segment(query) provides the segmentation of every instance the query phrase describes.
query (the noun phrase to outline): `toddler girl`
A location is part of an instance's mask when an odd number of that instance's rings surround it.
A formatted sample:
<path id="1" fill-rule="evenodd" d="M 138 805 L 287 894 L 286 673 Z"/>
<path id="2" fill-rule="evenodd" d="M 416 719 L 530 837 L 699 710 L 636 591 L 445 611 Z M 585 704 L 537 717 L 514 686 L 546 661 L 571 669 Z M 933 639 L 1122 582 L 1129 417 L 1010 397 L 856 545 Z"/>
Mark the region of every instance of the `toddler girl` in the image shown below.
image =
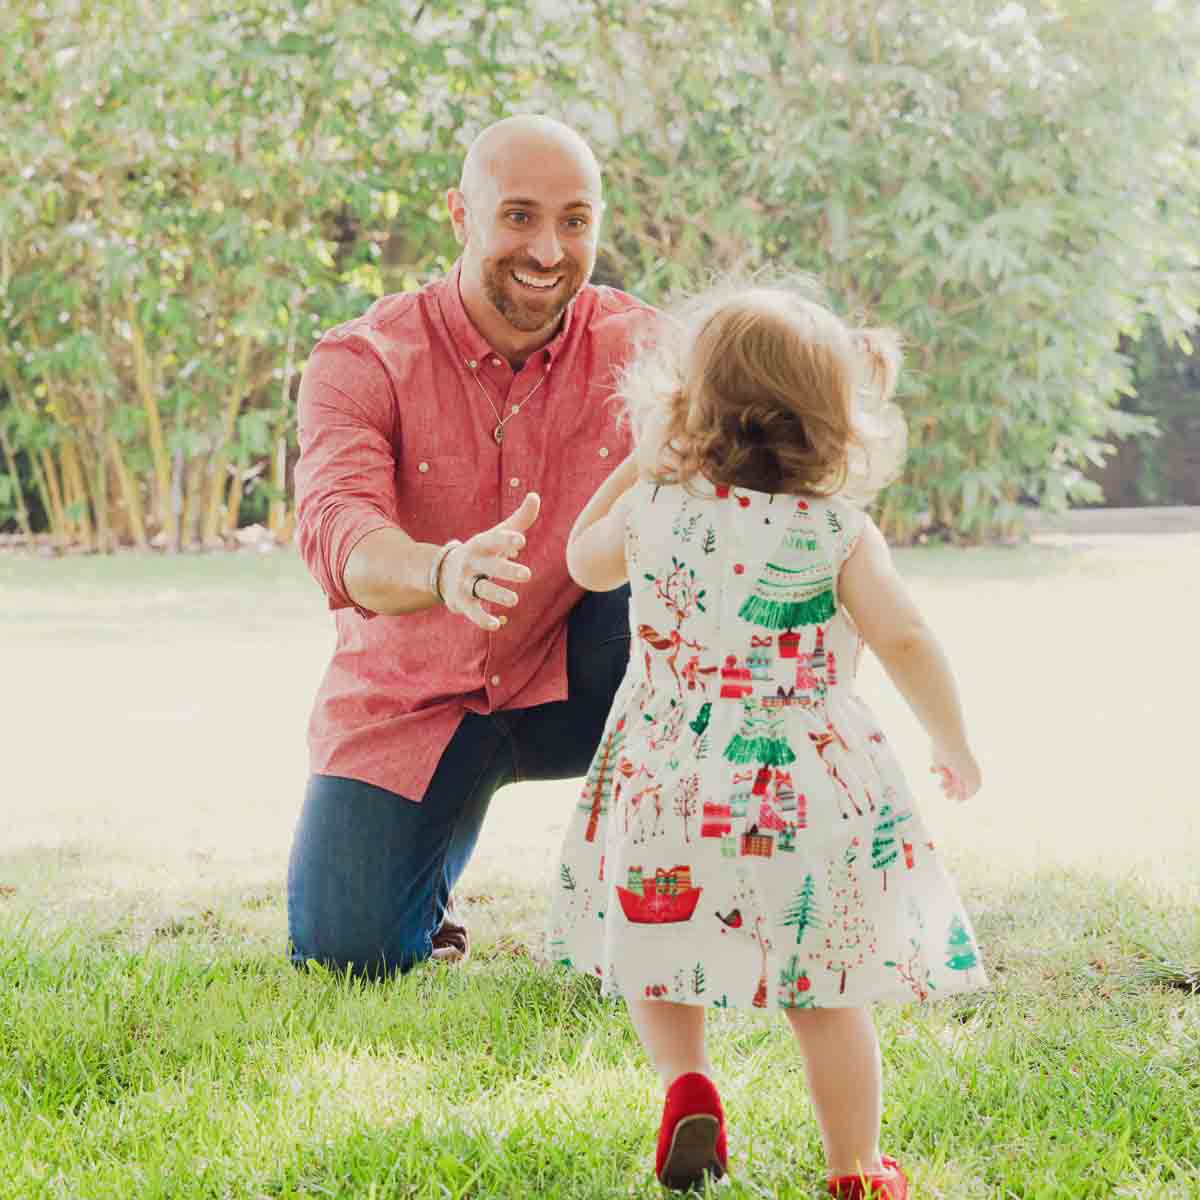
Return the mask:
<path id="1" fill-rule="evenodd" d="M 986 985 L 971 927 L 884 735 L 853 687 L 862 644 L 873 650 L 931 738 L 933 766 L 947 795 L 964 801 L 981 786 L 948 662 L 900 580 L 879 530 L 857 505 L 898 467 L 904 426 L 890 400 L 900 362 L 895 335 L 853 328 L 796 288 L 756 286 L 705 295 L 627 375 L 622 388 L 638 429 L 638 449 L 598 491 L 574 525 L 568 546 L 569 572 L 585 589 L 606 590 L 631 581 L 632 655 L 563 848 L 549 931 L 551 956 L 601 978 L 605 995 L 625 997 L 634 1026 L 666 1089 L 655 1170 L 662 1184 L 683 1189 L 727 1169 L 724 1115 L 705 1049 L 704 1010 L 710 1006 L 784 1010 L 799 1045 L 826 1154 L 829 1191 L 836 1196 L 905 1198 L 908 1180 L 896 1160 L 880 1154 L 881 1065 L 869 1002 L 923 1000 Z"/>

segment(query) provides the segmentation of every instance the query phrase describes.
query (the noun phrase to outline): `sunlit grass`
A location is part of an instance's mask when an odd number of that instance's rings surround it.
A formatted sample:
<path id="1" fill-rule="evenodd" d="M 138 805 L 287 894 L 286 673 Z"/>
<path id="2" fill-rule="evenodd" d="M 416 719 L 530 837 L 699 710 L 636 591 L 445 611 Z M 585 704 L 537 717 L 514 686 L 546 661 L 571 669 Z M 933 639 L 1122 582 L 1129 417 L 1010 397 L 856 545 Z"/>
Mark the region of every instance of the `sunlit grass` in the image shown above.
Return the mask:
<path id="1" fill-rule="evenodd" d="M 294 558 L 286 553 L 186 559 L 0 560 L 0 657 L 7 700 L 0 834 L 0 1197 L 626 1197 L 662 1195 L 649 1176 L 660 1098 L 620 1007 L 598 1000 L 593 982 L 543 965 L 536 956 L 548 874 L 575 795 L 571 783 L 510 789 L 500 796 L 459 896 L 477 946 L 469 965 L 367 986 L 287 966 L 283 870 L 305 772 L 302 727 L 332 639 L 323 603 Z M 964 809 L 941 803 L 925 778 L 923 738 L 869 662 L 861 686 L 889 731 L 972 912 L 994 989 L 925 1008 L 879 1009 L 886 1073 L 884 1146 L 909 1166 L 917 1197 L 1200 1197 L 1200 855 L 1185 640 L 1200 574 L 1200 538 L 1167 536 L 1047 542 L 1017 551 L 903 552 L 899 562 L 953 656 L 986 775 L 984 793 Z M 795 1051 L 780 1020 L 714 1013 L 711 1048 L 731 1121 L 732 1197 L 820 1196 L 821 1152 Z"/>

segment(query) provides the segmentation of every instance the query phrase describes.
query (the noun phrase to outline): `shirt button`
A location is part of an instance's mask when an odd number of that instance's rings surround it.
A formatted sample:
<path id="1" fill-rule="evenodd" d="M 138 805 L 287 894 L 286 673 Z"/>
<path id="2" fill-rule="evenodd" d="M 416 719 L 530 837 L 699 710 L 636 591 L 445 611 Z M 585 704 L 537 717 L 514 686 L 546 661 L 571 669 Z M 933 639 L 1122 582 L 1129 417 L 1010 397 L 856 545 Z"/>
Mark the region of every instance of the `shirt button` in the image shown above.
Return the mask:
<path id="1" fill-rule="evenodd" d="M 425 473 L 429 471 L 429 462 L 423 461 L 418 464 L 418 472 Z"/>
<path id="2" fill-rule="evenodd" d="M 601 447 L 598 452 L 601 458 L 607 458 L 609 455 L 609 449 L 606 447 Z"/>
<path id="3" fill-rule="evenodd" d="M 493 687 L 500 685 L 501 678 L 499 675 L 491 675 L 490 682 Z"/>
<path id="4" fill-rule="evenodd" d="M 491 360 L 492 365 L 498 367 L 502 365 L 500 358 L 494 356 Z"/>
<path id="5" fill-rule="evenodd" d="M 475 370 L 478 365 L 477 360 L 468 360 L 467 366 L 472 370 Z"/>
<path id="6" fill-rule="evenodd" d="M 514 489 L 520 487 L 520 479 L 517 477 L 512 477 L 509 482 L 509 486 Z"/>

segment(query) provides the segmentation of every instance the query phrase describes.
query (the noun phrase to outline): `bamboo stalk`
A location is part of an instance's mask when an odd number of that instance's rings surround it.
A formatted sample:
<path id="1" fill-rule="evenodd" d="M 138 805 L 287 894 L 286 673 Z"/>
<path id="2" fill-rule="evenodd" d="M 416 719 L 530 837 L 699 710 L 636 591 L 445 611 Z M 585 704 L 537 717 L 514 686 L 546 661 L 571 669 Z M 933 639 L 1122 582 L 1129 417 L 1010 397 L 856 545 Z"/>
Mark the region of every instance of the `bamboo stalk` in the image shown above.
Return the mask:
<path id="1" fill-rule="evenodd" d="M 3 426 L 0 426 L 0 445 L 3 449 L 8 472 L 14 483 L 14 491 L 18 523 L 27 541 L 31 543 L 33 538 L 32 529 L 21 486 L 17 465 L 16 458 L 6 431 Z"/>
<path id="2" fill-rule="evenodd" d="M 159 505 L 160 523 L 170 545 L 178 543 L 178 526 L 176 522 L 176 511 L 172 503 L 172 472 L 164 441 L 160 414 L 151 376 L 149 360 L 132 292 L 126 294 L 126 315 L 130 326 L 136 386 L 147 416 L 147 427 Z"/>
<path id="3" fill-rule="evenodd" d="M 246 389 L 252 343 L 250 336 L 243 336 L 238 344 L 233 386 L 226 400 L 220 437 L 211 461 L 208 492 L 202 528 L 202 538 L 205 544 L 218 541 L 221 512 L 221 501 L 225 491 L 225 480 L 235 434 L 237 418 Z"/>
<path id="4" fill-rule="evenodd" d="M 89 498 L 83 470 L 75 443 L 66 439 L 59 448 L 59 456 L 62 468 L 64 483 L 69 486 L 72 497 L 71 506 L 77 507 L 79 514 L 77 521 L 77 541 L 88 551 L 93 550 L 95 545 Z"/>
<path id="5" fill-rule="evenodd" d="M 135 544 L 141 549 L 148 548 L 142 503 L 137 484 L 124 459 L 118 442 L 114 434 L 110 432 L 107 436 L 107 446 L 121 494 L 131 536 Z"/>
<path id="6" fill-rule="evenodd" d="M 205 471 L 203 460 L 196 455 L 184 462 L 183 471 L 184 486 L 182 509 L 180 520 L 180 548 L 185 549 L 195 544 L 198 538 L 198 531 L 200 522 Z"/>
<path id="7" fill-rule="evenodd" d="M 41 466 L 49 494 L 49 506 L 46 510 L 50 516 L 53 536 L 58 544 L 65 544 L 71 540 L 71 523 L 67 516 L 63 490 L 60 486 L 58 470 L 52 454 L 48 449 L 43 448 L 40 452 Z"/>
<path id="8" fill-rule="evenodd" d="M 291 386 L 294 369 L 297 323 L 302 295 L 298 293 L 293 295 L 292 316 L 289 328 L 277 416 L 277 436 L 272 468 L 272 482 L 276 497 L 271 500 L 268 516 L 268 528 L 278 538 L 284 541 L 287 512 L 286 488 L 287 424 L 291 401 Z"/>
<path id="9" fill-rule="evenodd" d="M 67 535 L 64 509 L 51 456 L 44 447 L 36 455 L 32 450 L 28 451 L 30 466 L 52 537 L 57 542 L 64 540 Z M 36 418 L 36 410 L 32 400 L 24 393 L 11 356 L 5 355 L 0 358 L 0 373 L 11 398 L 17 406 Z"/>

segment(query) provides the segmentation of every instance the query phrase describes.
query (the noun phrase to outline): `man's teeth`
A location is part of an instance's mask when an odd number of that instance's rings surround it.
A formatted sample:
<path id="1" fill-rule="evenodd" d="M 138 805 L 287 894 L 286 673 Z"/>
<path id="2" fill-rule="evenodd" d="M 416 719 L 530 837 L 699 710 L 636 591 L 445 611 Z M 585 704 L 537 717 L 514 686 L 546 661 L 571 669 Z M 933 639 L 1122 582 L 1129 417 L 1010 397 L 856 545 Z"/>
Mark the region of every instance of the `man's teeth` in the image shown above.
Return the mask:
<path id="1" fill-rule="evenodd" d="M 556 277 L 548 281 L 541 280 L 535 277 L 526 275 L 518 271 L 513 271 L 514 277 L 520 282 L 526 285 L 543 289 L 550 289 L 558 284 L 560 277 Z"/>

